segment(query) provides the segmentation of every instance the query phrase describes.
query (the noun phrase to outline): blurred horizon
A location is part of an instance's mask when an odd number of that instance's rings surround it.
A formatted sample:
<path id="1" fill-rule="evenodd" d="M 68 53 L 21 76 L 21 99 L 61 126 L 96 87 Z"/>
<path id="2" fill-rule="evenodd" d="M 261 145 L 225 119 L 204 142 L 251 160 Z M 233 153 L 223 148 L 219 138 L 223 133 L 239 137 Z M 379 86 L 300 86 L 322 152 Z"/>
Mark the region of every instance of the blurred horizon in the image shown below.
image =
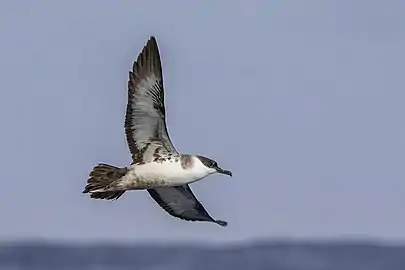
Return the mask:
<path id="1" fill-rule="evenodd" d="M 245 240 L 220 242 L 197 240 L 198 241 L 188 240 L 166 241 L 163 239 L 149 240 L 139 240 L 129 239 L 125 240 L 121 239 L 93 239 L 89 240 L 85 239 L 70 239 L 22 238 L 17 238 L 10 240 L 4 239 L 0 241 L 0 246 L 26 245 L 31 246 L 31 245 L 72 246 L 139 246 L 184 246 L 207 247 L 223 247 L 261 245 L 320 245 L 350 245 L 391 247 L 405 247 L 405 242 L 401 241 L 393 241 L 369 237 L 359 238 L 350 237 L 346 238 L 336 237 L 338 238 L 296 238 L 280 237 L 278 238 L 258 238 Z"/>
<path id="2" fill-rule="evenodd" d="M 169 243 L 157 245 L 151 244 L 144 245 L 106 244 L 91 245 L 65 244 L 38 244 L 0 245 L 0 269 L 52 269 L 59 268 L 76 270 L 85 269 L 131 269 L 135 268 L 140 269 L 214 269 L 250 269 L 319 270 L 336 270 L 340 269 L 351 270 L 365 269 L 382 270 L 402 270 L 405 265 L 405 246 L 390 246 L 366 244 L 344 243 L 276 242 L 263 242 L 240 245 L 228 245 L 224 246 L 210 245 L 177 244 Z"/>

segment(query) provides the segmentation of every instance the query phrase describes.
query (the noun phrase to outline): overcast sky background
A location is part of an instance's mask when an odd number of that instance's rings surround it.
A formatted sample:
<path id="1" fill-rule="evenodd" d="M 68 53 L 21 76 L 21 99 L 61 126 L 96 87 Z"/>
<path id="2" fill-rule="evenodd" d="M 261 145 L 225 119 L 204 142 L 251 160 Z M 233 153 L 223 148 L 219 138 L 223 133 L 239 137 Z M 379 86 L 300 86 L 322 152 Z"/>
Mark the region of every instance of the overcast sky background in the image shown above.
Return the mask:
<path id="1" fill-rule="evenodd" d="M 370 237 L 395 241 L 405 240 L 405 74 L 405 1 L 389 1 L 240 1 L 15 1 L 0 1 L 0 161 L 1 177 L 0 200 L 0 240 L 29 238 L 77 240 L 194 241 L 229 241 L 259 239 L 271 237 L 324 238 Z M 92 200 L 81 193 L 92 167 L 99 161 L 125 167 L 130 161 L 123 129 L 129 68 L 151 34 L 157 37 L 162 57 L 169 133 L 177 149 L 184 153 L 199 153 L 216 159 L 220 165 L 233 171 L 234 177 L 212 176 L 191 186 L 195 194 L 214 217 L 230 222 L 226 228 L 207 223 L 190 223 L 172 218 L 156 205 L 146 192 L 131 192 L 114 202 Z"/>

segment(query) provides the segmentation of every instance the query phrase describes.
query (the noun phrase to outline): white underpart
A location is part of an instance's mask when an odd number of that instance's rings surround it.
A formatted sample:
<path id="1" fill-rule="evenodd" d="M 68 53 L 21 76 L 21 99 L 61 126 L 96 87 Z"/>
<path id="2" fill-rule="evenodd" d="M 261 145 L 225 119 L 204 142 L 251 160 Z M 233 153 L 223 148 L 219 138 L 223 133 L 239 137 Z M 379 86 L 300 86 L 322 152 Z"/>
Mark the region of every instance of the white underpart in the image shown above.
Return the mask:
<path id="1" fill-rule="evenodd" d="M 200 180 L 210 174 L 215 172 L 215 170 L 207 167 L 196 157 L 193 157 L 194 162 L 191 169 L 184 169 L 181 164 L 180 159 L 177 163 L 174 160 L 161 163 L 157 162 L 152 162 L 140 165 L 131 165 L 127 174 L 123 178 L 121 183 L 125 186 L 131 186 L 135 179 L 142 181 L 159 181 L 161 186 L 175 186 L 187 184 Z"/>

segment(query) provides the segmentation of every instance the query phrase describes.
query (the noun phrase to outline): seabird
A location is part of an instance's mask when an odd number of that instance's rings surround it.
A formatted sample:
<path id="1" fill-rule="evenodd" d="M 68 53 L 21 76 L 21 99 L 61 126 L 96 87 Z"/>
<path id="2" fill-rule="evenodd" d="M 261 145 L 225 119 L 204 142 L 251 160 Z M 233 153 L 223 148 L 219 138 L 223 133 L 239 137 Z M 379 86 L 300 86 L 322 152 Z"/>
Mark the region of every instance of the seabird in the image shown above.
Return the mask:
<path id="1" fill-rule="evenodd" d="M 170 140 L 166 124 L 166 115 L 164 101 L 164 93 L 161 61 L 158 47 L 155 37 L 151 36 L 142 50 L 129 73 L 128 90 L 128 100 L 125 118 L 125 132 L 128 145 L 132 158 L 132 163 L 126 167 L 118 167 L 102 163 L 98 163 L 90 173 L 83 193 L 88 193 L 92 199 L 117 200 L 127 191 L 134 190 L 147 190 L 152 198 L 170 215 L 188 221 L 200 221 L 213 222 L 222 226 L 226 226 L 228 222 L 214 219 L 205 209 L 195 196 L 190 188 L 189 184 L 200 180 L 213 173 L 219 173 L 232 176 L 232 172 L 219 167 L 216 161 L 200 155 L 181 154 L 175 148 Z"/>

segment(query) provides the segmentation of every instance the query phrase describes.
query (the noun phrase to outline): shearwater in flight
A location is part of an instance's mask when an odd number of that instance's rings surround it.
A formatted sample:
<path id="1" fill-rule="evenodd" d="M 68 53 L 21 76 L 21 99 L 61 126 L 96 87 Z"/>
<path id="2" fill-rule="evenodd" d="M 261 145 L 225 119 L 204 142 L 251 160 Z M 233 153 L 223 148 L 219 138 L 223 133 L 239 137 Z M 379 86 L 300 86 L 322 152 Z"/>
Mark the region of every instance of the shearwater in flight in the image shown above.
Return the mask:
<path id="1" fill-rule="evenodd" d="M 219 173 L 232 176 L 232 172 L 219 167 L 216 161 L 200 155 L 181 154 L 176 150 L 171 141 L 166 126 L 162 69 L 159 51 L 156 39 L 152 36 L 147 42 L 142 51 L 133 65 L 133 69 L 129 72 L 128 91 L 128 100 L 125 118 L 125 130 L 127 142 L 132 158 L 132 164 L 126 167 L 118 167 L 106 164 L 100 163 L 95 166 L 90 174 L 85 187 L 82 193 L 89 193 L 92 199 L 118 200 L 128 190 L 147 190 L 152 198 L 168 213 L 173 216 L 184 220 L 213 222 L 222 226 L 226 226 L 227 222 L 213 218 L 196 198 L 188 185 L 214 173 Z"/>

